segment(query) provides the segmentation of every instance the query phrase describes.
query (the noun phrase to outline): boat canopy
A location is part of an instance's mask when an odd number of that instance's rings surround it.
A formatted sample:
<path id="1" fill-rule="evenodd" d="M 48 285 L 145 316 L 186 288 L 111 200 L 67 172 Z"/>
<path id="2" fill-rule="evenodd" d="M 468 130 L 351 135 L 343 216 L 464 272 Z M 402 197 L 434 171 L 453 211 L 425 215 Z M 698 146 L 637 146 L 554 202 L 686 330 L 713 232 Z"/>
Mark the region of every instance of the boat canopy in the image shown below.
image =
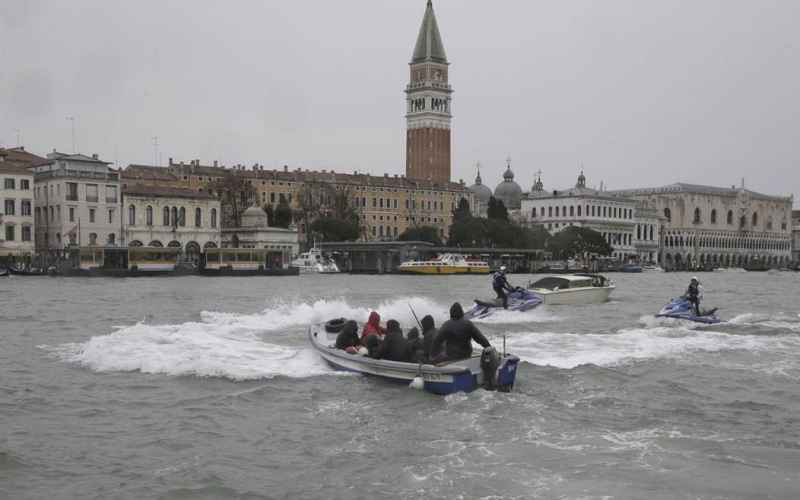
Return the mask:
<path id="1" fill-rule="evenodd" d="M 561 290 L 572 288 L 579 288 L 597 286 L 601 286 L 599 278 L 605 283 L 605 278 L 593 275 L 565 275 L 561 276 L 549 276 L 536 281 L 529 284 L 529 288 L 534 289 L 541 289 L 554 290 L 557 288 Z"/>

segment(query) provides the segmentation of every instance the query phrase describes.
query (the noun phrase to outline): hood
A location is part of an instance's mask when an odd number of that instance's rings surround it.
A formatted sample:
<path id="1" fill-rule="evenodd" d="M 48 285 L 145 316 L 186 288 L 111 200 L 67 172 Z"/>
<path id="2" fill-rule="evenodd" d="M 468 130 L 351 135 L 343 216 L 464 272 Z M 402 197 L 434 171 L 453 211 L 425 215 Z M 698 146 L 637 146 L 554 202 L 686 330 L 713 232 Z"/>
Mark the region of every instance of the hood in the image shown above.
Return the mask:
<path id="1" fill-rule="evenodd" d="M 407 339 L 410 340 L 414 340 L 419 338 L 419 331 L 417 327 L 412 327 L 407 334 Z"/>
<path id="2" fill-rule="evenodd" d="M 401 331 L 400 326 L 398 321 L 394 320 L 389 320 L 386 325 L 386 328 L 388 332 L 396 332 Z"/>
<path id="3" fill-rule="evenodd" d="M 433 317 L 431 315 L 427 315 L 421 319 L 421 324 L 423 328 L 423 331 L 428 331 L 436 327 L 435 326 L 435 325 Z"/>
<path id="4" fill-rule="evenodd" d="M 450 311 L 450 317 L 455 320 L 457 319 L 461 319 L 464 315 L 462 307 L 460 303 L 456 302 L 451 306 Z"/>
<path id="5" fill-rule="evenodd" d="M 380 320 L 380 315 L 376 312 L 374 311 L 370 313 L 368 320 L 368 324 L 369 324 L 376 327 L 379 326 Z"/>
<path id="6" fill-rule="evenodd" d="M 350 334 L 354 334 L 357 332 L 358 328 L 356 321 L 352 320 L 348 320 L 343 327 L 342 331 L 347 333 Z"/>

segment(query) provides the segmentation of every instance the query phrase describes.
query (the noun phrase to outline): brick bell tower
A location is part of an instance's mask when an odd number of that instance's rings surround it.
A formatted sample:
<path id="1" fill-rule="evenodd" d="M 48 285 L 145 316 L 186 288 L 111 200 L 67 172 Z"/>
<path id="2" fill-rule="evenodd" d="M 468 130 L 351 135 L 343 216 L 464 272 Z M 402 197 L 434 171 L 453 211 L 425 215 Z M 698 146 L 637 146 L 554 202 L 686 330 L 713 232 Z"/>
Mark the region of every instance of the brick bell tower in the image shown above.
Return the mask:
<path id="1" fill-rule="evenodd" d="M 448 82 L 448 63 L 433 9 L 432 1 L 428 0 L 426 10 L 418 36 L 410 65 L 410 81 L 406 88 L 407 114 L 406 176 L 411 179 L 426 180 L 437 182 L 449 182 L 451 178 L 451 99 L 452 89 Z"/>

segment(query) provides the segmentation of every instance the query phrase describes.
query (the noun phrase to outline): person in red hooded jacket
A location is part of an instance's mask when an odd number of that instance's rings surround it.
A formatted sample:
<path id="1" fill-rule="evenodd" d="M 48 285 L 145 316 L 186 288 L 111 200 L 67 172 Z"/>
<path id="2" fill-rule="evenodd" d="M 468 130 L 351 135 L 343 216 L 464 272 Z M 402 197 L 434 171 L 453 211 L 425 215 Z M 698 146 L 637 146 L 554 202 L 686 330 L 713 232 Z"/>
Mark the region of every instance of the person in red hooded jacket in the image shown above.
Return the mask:
<path id="1" fill-rule="evenodd" d="M 367 336 L 372 335 L 377 335 L 381 339 L 386 333 L 385 329 L 380 326 L 380 315 L 374 311 L 369 314 L 368 322 L 365 324 L 361 335 L 362 345 L 366 345 L 366 340 Z"/>

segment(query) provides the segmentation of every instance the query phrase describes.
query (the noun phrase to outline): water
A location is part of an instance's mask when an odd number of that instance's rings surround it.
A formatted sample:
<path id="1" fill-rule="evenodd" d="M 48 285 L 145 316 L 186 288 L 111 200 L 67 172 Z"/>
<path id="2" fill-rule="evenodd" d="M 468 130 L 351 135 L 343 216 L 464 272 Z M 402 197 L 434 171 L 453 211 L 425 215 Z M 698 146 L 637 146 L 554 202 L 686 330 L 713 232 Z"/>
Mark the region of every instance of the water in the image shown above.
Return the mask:
<path id="1" fill-rule="evenodd" d="M 419 315 L 432 313 L 441 323 L 452 301 L 490 295 L 488 277 L 327 276 L 290 278 L 67 279 L 13 277 L 0 281 L 0 498 L 163 499 L 214 498 L 501 498 L 796 499 L 800 490 L 800 273 L 702 274 L 708 306 L 720 305 L 724 325 L 698 326 L 652 317 L 670 295 L 682 292 L 689 274 L 615 275 L 619 285 L 610 304 L 543 308 L 525 313 L 508 313 L 478 323 L 497 346 L 505 333 L 509 349 L 523 359 L 513 394 L 478 392 L 441 397 L 368 378 L 331 372 L 307 347 L 303 331 L 308 323 L 342 315 L 363 320 L 372 307 L 410 327 L 409 302 Z M 528 277 L 514 275 L 511 282 L 524 283 Z"/>

